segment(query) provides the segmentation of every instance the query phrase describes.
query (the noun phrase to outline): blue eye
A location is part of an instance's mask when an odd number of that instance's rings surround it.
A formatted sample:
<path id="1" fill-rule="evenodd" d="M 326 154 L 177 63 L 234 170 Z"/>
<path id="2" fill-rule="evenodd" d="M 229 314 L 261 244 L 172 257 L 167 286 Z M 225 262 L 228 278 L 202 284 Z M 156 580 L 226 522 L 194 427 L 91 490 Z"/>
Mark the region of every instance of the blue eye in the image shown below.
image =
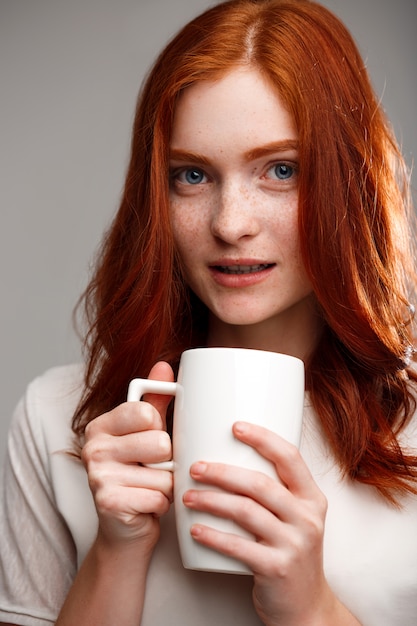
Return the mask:
<path id="1" fill-rule="evenodd" d="M 205 173 L 201 170 L 197 168 L 190 168 L 184 170 L 178 174 L 178 178 L 182 183 L 192 185 L 197 185 L 205 182 L 206 178 Z"/>
<path id="2" fill-rule="evenodd" d="M 294 174 L 295 168 L 290 165 L 283 163 L 278 163 L 271 167 L 269 171 L 272 172 L 273 177 L 275 177 L 280 180 L 287 180 L 291 178 Z"/>

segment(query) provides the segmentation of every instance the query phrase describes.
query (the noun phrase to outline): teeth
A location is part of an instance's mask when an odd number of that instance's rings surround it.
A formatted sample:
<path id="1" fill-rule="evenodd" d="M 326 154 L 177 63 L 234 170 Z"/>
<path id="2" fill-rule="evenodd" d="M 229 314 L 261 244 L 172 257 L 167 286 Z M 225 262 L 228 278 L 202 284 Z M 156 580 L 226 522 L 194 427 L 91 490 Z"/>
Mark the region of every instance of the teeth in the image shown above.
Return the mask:
<path id="1" fill-rule="evenodd" d="M 241 265 L 229 266 L 220 266 L 220 270 L 224 273 L 231 274 L 248 274 L 254 272 L 263 270 L 267 268 L 269 264 L 259 264 L 257 265 L 245 266 Z"/>

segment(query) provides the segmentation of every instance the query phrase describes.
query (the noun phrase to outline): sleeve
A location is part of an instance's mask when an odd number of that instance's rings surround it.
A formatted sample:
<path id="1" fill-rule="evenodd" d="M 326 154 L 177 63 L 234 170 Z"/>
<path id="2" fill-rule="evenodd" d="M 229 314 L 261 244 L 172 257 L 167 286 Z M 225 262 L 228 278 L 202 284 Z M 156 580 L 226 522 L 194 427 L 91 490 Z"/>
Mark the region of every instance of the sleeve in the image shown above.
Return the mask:
<path id="1" fill-rule="evenodd" d="M 29 390 L 18 406 L 13 417 L 9 433 L 5 465 L 3 469 L 0 506 L 0 621 L 26 626 L 42 626 L 54 624 L 76 572 L 76 552 L 71 535 L 62 517 L 57 509 L 49 470 L 48 455 L 43 438 L 41 426 L 31 412 Z"/>

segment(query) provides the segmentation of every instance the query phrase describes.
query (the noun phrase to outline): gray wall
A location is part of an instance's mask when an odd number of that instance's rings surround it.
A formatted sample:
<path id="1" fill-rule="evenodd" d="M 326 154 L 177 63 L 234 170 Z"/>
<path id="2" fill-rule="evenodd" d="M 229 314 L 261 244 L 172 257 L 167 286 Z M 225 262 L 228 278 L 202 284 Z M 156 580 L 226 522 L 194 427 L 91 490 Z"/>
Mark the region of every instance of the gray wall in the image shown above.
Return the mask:
<path id="1" fill-rule="evenodd" d="M 150 63 L 168 38 L 186 21 L 214 2 L 204 0 L 0 0 L 0 281 L 1 287 L 0 330 L 1 336 L 0 384 L 2 410 L 0 414 L 0 461 L 12 409 L 29 381 L 47 368 L 81 358 L 78 343 L 72 331 L 71 312 L 78 295 L 86 283 L 89 264 L 102 233 L 118 203 L 127 161 L 130 129 L 138 87 Z M 403 144 L 405 154 L 410 163 L 417 149 L 416 124 L 416 0 L 325 0 L 325 4 L 342 17 L 353 33 L 366 59 L 375 86 Z"/>

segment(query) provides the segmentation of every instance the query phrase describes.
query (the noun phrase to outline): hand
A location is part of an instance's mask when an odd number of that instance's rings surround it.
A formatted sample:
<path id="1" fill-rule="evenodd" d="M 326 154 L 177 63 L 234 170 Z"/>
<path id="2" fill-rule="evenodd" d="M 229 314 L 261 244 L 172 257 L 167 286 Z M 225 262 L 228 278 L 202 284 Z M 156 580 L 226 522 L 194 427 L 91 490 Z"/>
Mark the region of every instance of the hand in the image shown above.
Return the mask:
<path id="1" fill-rule="evenodd" d="M 295 625 L 332 623 L 325 618 L 333 609 L 334 598 L 324 577 L 322 552 L 324 528 L 327 503 L 296 448 L 268 430 L 246 423 L 235 423 L 234 434 L 236 438 L 253 447 L 263 456 L 274 464 L 279 480 L 275 480 L 264 474 L 235 467 L 212 463 L 197 463 L 191 469 L 191 475 L 196 481 L 221 488 L 223 492 L 212 491 L 208 489 L 188 491 L 184 496 L 184 502 L 188 507 L 231 519 L 253 535 L 253 540 L 223 533 L 208 527 L 196 525 L 192 529 L 192 535 L 199 542 L 244 562 L 254 573 L 254 604 L 259 615 L 266 624 Z"/>
<path id="2" fill-rule="evenodd" d="M 99 520 L 99 536 L 111 545 L 138 541 L 146 548 L 153 548 L 159 538 L 159 525 L 158 518 L 168 511 L 172 498 L 172 472 L 144 467 L 140 463 L 152 463 L 166 461 L 172 458 L 171 440 L 165 429 L 165 420 L 166 410 L 170 400 L 169 396 L 148 394 L 145 401 L 123 403 L 111 411 L 96 418 L 89 423 L 85 432 L 85 444 L 82 451 L 82 459 L 88 474 L 89 484 L 94 498 Z M 169 381 L 173 381 L 173 371 L 167 363 L 159 362 L 152 369 L 148 378 Z"/>

